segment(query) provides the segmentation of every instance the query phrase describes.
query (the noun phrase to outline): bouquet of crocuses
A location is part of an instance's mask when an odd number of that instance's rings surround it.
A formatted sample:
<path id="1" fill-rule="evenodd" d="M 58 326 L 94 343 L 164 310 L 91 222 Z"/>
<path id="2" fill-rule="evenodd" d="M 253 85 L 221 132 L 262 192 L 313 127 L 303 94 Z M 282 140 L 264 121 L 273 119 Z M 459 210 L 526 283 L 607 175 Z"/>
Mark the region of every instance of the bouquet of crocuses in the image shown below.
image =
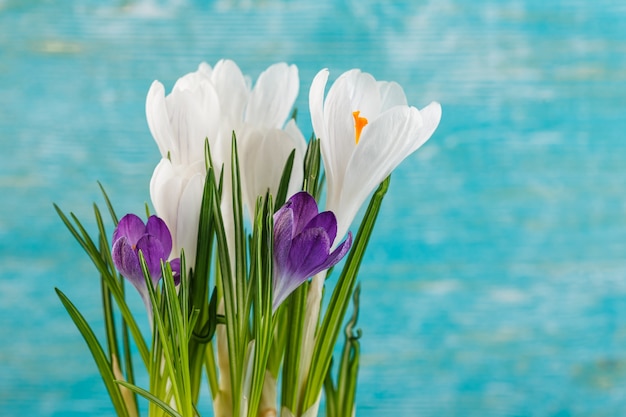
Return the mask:
<path id="1" fill-rule="evenodd" d="M 147 221 L 132 213 L 119 218 L 101 186 L 114 231 L 110 235 L 98 206 L 94 205 L 98 237 L 92 238 L 77 217 L 56 207 L 57 213 L 96 265 L 100 275 L 106 344 L 102 345 L 80 312 L 60 290 L 56 291 L 91 351 L 118 416 L 139 416 L 138 397 L 147 398 L 149 416 L 195 416 L 207 411 L 196 406 L 204 390 L 212 397 L 214 416 L 317 416 L 323 391 L 327 417 L 354 416 L 360 330 L 355 329 L 359 305 L 358 271 L 393 170 L 432 135 L 441 118 L 440 104 L 433 102 L 421 110 L 408 106 L 404 91 L 397 83 L 376 81 L 371 75 L 356 69 L 343 73 L 325 93 L 329 72 L 323 69 L 314 78 L 308 95 L 314 136 L 307 143 L 297 125 L 293 105 L 300 88 L 297 67 L 279 62 L 263 71 L 253 85 L 233 61 L 221 60 L 213 68 L 206 64 L 179 79 L 166 97 L 162 83 L 153 82 L 146 100 L 147 121 L 162 157 L 155 169 L 149 186 L 154 213 L 146 206 Z M 126 301 L 126 285 L 129 281 L 144 301 L 147 315 L 138 317 L 151 323 L 151 340 L 146 340 Z M 148 374 L 149 387 L 136 386 L 137 356 Z M 349 231 L 355 217 L 369 197 L 369 203 L 355 235 Z M 332 291 L 327 300 L 322 300 L 326 279 Z M 343 349 L 335 349 L 344 328 Z M 323 195 L 327 212 L 317 209 Z M 345 257 L 341 272 L 332 268 Z M 352 301 L 352 317 L 344 318 Z M 333 372 L 333 354 L 338 355 Z"/>

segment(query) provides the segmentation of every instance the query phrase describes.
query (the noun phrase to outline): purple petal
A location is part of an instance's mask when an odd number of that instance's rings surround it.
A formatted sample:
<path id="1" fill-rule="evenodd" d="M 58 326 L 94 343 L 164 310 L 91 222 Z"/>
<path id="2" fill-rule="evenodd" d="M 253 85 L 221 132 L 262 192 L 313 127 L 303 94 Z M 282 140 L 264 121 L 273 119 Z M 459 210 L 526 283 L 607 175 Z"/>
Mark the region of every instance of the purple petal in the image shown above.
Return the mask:
<path id="1" fill-rule="evenodd" d="M 288 296 L 311 276 L 323 270 L 327 259 L 330 246 L 330 242 L 327 234 L 323 228 L 313 228 L 311 229 L 306 229 L 293 240 L 290 255 L 289 264 L 279 272 L 275 271 L 273 283 L 273 311 L 275 311 L 278 307 Z"/>
<path id="2" fill-rule="evenodd" d="M 323 228 L 327 232 L 331 245 L 334 241 L 336 236 L 337 230 L 337 222 L 334 213 L 326 211 L 319 214 L 312 219 L 305 227 L 305 229 L 314 228 Z"/>
<path id="3" fill-rule="evenodd" d="M 294 238 L 289 256 L 290 259 L 289 272 L 296 277 L 306 279 L 315 273 L 320 271 L 320 265 L 323 265 L 328 257 L 331 244 L 327 232 L 322 228 L 314 228 L 312 229 L 306 229 L 300 234 Z"/>
<path id="4" fill-rule="evenodd" d="M 123 236 L 127 238 L 130 245 L 134 247 L 138 241 L 146 232 L 146 228 L 142 220 L 137 216 L 133 214 L 126 214 L 119 222 L 113 234 L 113 241 L 114 243 Z"/>
<path id="5" fill-rule="evenodd" d="M 146 262 L 147 267 L 154 285 L 156 285 L 161 276 L 161 261 L 167 259 L 161 243 L 156 237 L 146 234 L 137 242 L 136 249 L 142 253 Z"/>
<path id="6" fill-rule="evenodd" d="M 170 266 L 172 270 L 175 285 L 179 285 L 180 284 L 181 276 L 181 265 L 180 258 L 177 258 L 170 261 Z"/>
<path id="7" fill-rule="evenodd" d="M 145 287 L 143 275 L 137 253 L 131 246 L 127 237 L 122 235 L 113 245 L 112 252 L 113 261 L 118 271 L 132 283 L 137 289 L 141 291 L 141 286 Z"/>
<path id="8" fill-rule="evenodd" d="M 307 277 L 301 277 L 286 275 L 274 275 L 273 284 L 273 312 L 275 312 L 278 307 L 286 298 L 302 284 L 307 280 Z"/>
<path id="9" fill-rule="evenodd" d="M 292 238 L 293 238 L 293 211 L 285 205 L 274 214 L 274 230 L 273 241 L 274 267 L 279 276 L 288 264 Z"/>
<path id="10" fill-rule="evenodd" d="M 346 255 L 350 248 L 352 243 L 352 236 L 351 232 L 348 232 L 348 236 L 328 257 L 325 262 L 321 265 L 319 270 L 315 273 L 328 269 L 336 264 Z"/>
<path id="11" fill-rule="evenodd" d="M 172 247 L 172 239 L 171 234 L 165 222 L 160 218 L 152 214 L 149 218 L 146 225 L 146 233 L 155 237 L 159 240 L 163 248 L 164 253 L 165 253 L 164 257 L 169 257 Z"/>
<path id="12" fill-rule="evenodd" d="M 316 201 L 312 196 L 305 192 L 299 192 L 292 196 L 285 205 L 285 207 L 289 207 L 293 212 L 294 224 L 293 236 L 302 232 L 305 227 L 318 213 L 318 209 Z"/>

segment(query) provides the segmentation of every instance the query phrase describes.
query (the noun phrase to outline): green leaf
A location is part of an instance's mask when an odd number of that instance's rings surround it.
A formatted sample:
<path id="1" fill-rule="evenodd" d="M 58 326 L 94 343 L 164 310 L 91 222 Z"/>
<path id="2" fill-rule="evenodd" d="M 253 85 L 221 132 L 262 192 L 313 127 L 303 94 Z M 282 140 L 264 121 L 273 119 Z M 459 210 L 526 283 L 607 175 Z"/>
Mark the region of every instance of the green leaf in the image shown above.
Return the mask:
<path id="1" fill-rule="evenodd" d="M 358 328 L 354 334 L 353 330 L 357 323 L 359 310 L 360 285 L 357 285 L 353 294 L 353 314 L 351 318 L 347 323 L 344 330 L 345 336 L 344 348 L 339 366 L 337 381 L 337 394 L 336 403 L 340 411 L 338 415 L 352 415 L 352 411 L 355 407 L 355 403 L 360 347 L 359 339 L 362 333 Z"/>
<path id="2" fill-rule="evenodd" d="M 235 272 L 235 284 L 236 304 L 239 310 L 245 305 L 247 296 L 248 285 L 247 284 L 247 256 L 246 239 L 244 227 L 241 179 L 236 136 L 233 130 L 231 145 L 232 205 L 234 226 L 235 248 Z M 246 329 L 248 317 L 244 314 L 239 314 L 236 316 L 240 335 L 245 334 L 243 329 Z"/>
<path id="3" fill-rule="evenodd" d="M 56 293 L 86 342 L 96 363 L 112 402 L 118 416 L 129 416 L 128 411 L 119 388 L 115 382 L 116 379 L 112 371 L 110 362 L 107 359 L 106 355 L 92 330 L 82 315 L 69 299 L 65 295 L 61 290 L 55 288 Z"/>
<path id="4" fill-rule="evenodd" d="M 101 273 L 101 284 L 103 307 L 103 313 L 105 325 L 107 344 L 109 349 L 110 361 L 113 356 L 120 358 L 117 339 L 117 335 L 114 317 L 111 293 Z M 110 245 L 106 237 L 107 235 L 101 215 L 97 205 L 93 204 L 94 212 L 99 232 L 99 247 L 101 256 L 108 266 L 111 272 L 115 271 L 109 247 Z"/>
<path id="5" fill-rule="evenodd" d="M 114 298 L 125 322 L 126 322 L 147 370 L 149 367 L 149 359 L 150 355 L 145 341 L 125 300 L 124 292 L 120 284 L 116 275 L 112 274 L 108 264 L 104 260 L 99 250 L 82 225 L 73 213 L 69 213 L 77 226 L 74 226 L 67 217 L 55 203 L 54 208 L 61 219 L 71 233 L 89 256 L 101 275 L 104 279 Z"/>
<path id="6" fill-rule="evenodd" d="M 118 218 L 112 205 L 107 193 L 101 183 L 99 181 L 97 182 L 102 193 L 110 215 L 114 224 L 114 226 L 117 226 L 118 222 Z"/>
<path id="7" fill-rule="evenodd" d="M 215 234 L 212 207 L 215 196 L 207 176 L 214 175 L 213 170 L 208 170 L 205 179 L 198 226 L 196 259 L 194 268 L 189 280 L 191 301 L 190 311 L 198 311 L 198 316 L 192 332 L 192 337 L 189 343 L 190 367 L 193 399 L 197 402 L 202 382 L 202 366 L 206 359 L 205 351 L 215 331 L 216 323 L 215 315 L 211 309 L 211 303 L 207 304 L 208 300 L 210 273 L 212 261 L 213 245 Z M 217 380 L 217 374 L 208 376 Z M 214 304 L 216 309 L 217 300 Z M 215 297 L 218 294 L 214 292 Z"/>
<path id="8" fill-rule="evenodd" d="M 349 301 L 355 285 L 357 275 L 383 199 L 389 187 L 390 177 L 386 178 L 380 185 L 372 197 L 341 274 L 333 291 L 327 310 L 316 338 L 312 362 L 315 366 L 310 367 L 306 389 L 304 396 L 302 410 L 306 410 L 316 402 L 323 385 L 324 379 L 329 368 L 332 354 Z"/>
<path id="9" fill-rule="evenodd" d="M 267 365 L 273 340 L 275 321 L 272 312 L 272 303 L 273 233 L 273 208 L 271 196 L 267 194 L 265 199 L 259 198 L 255 209 L 256 219 L 253 232 L 251 256 L 254 266 L 251 270 L 250 281 L 254 283 L 253 311 L 254 335 L 255 345 L 253 363 L 253 368 L 249 398 L 248 416 L 252 417 L 258 415 L 258 409 L 264 384 Z"/>
<path id="10" fill-rule="evenodd" d="M 154 338 L 158 338 L 163 354 L 164 370 L 162 379 L 171 381 L 171 390 L 178 409 L 183 409 L 187 405 L 184 399 L 184 392 L 185 382 L 182 374 L 185 370 L 178 360 L 177 353 L 181 353 L 177 349 L 180 343 L 179 337 L 180 325 L 176 309 L 178 305 L 178 297 L 168 289 L 168 280 L 173 287 L 173 280 L 171 269 L 162 267 L 164 286 L 164 296 L 161 300 L 164 309 L 161 309 L 152 281 L 143 253 L 139 250 L 139 260 L 151 301 L 154 323 Z M 152 368 L 151 377 L 161 378 L 160 368 Z M 187 347 L 186 339 L 183 346 Z"/>
<path id="11" fill-rule="evenodd" d="M 337 398 L 337 391 L 334 385 L 332 378 L 332 374 L 331 369 L 332 369 L 333 361 L 331 357 L 331 362 L 327 373 L 324 382 L 324 388 L 326 404 L 326 417 L 341 417 L 338 413 Z"/>
<path id="12" fill-rule="evenodd" d="M 122 339 L 123 355 L 126 379 L 130 383 L 134 383 L 134 373 L 128 325 L 122 316 Z M 99 230 L 100 230 L 101 252 L 109 265 L 110 270 L 115 274 L 115 267 L 111 258 L 110 243 L 107 237 L 99 211 L 98 207 L 94 205 Z M 114 324 L 112 313 L 113 306 L 111 296 L 111 292 L 103 276 L 100 274 L 103 297 L 103 306 L 105 313 L 105 320 L 110 315 L 109 321 Z M 102 184 L 98 181 L 98 185 L 101 191 L 114 226 L 118 225 L 118 218 L 109 197 Z M 125 299 L 124 288 L 124 278 L 118 275 L 119 288 L 123 298 Z M 132 400 L 134 403 L 134 415 L 139 415 L 136 394 L 132 393 Z M 115 331 L 115 325 L 111 326 L 107 324 L 107 332 Z M 109 345 L 113 339 L 107 335 L 107 340 Z M 116 355 L 117 351 L 108 350 Z M 117 342 L 113 345 L 117 347 Z"/>
<path id="13" fill-rule="evenodd" d="M 287 194 L 295 157 L 295 148 L 290 154 L 287 160 L 283 169 L 279 186 L 276 196 L 275 203 L 274 207 L 277 211 L 286 201 Z"/>
<path id="14" fill-rule="evenodd" d="M 171 417 L 184 417 L 172 408 L 167 404 L 149 392 L 133 384 L 127 383 L 126 381 L 116 380 L 114 382 L 127 388 L 147 399 L 159 407 L 164 411 Z"/>
<path id="15" fill-rule="evenodd" d="M 306 312 L 306 303 L 309 286 L 309 282 L 305 282 L 290 295 L 282 308 L 286 308 L 288 312 L 285 319 L 286 344 L 285 349 L 282 380 L 282 392 L 281 405 L 290 410 L 297 410 L 297 406 L 299 398 L 300 363 L 302 347 L 302 338 L 304 323 Z"/>
<path id="16" fill-rule="evenodd" d="M 319 194 L 321 189 L 320 176 L 321 165 L 320 146 L 319 139 L 311 138 L 308 145 L 304 160 L 304 171 L 303 190 L 307 191 L 311 195 L 319 202 Z"/>
<path id="17" fill-rule="evenodd" d="M 228 248 L 219 199 L 213 199 L 213 215 L 215 227 L 217 244 L 217 266 L 221 279 L 222 291 L 224 303 L 226 322 L 227 320 L 226 328 L 229 356 L 229 365 L 231 377 L 231 386 L 232 398 L 236 399 L 240 399 L 240 388 L 241 372 L 243 364 L 243 358 L 245 354 L 246 342 L 240 337 L 239 330 L 236 303 L 229 252 Z M 211 175 L 207 175 L 207 179 L 213 190 L 214 195 L 220 195 L 217 191 L 214 177 Z M 239 402 L 238 400 L 233 403 L 235 411 L 238 411 Z"/>

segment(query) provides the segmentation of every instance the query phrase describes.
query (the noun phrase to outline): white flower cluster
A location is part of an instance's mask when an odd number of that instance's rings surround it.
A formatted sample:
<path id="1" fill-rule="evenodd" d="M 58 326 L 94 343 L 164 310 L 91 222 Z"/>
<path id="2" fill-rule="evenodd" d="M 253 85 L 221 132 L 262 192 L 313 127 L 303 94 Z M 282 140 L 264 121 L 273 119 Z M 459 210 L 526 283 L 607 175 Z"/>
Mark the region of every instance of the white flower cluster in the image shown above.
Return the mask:
<path id="1" fill-rule="evenodd" d="M 249 214 L 253 214 L 256 198 L 269 190 L 273 195 L 277 191 L 284 165 L 291 152 L 295 149 L 295 158 L 287 198 L 300 190 L 303 178 L 303 160 L 306 149 L 304 136 L 290 115 L 299 90 L 299 78 L 296 66 L 278 62 L 261 73 L 254 86 L 233 61 L 221 60 L 213 68 L 203 62 L 196 71 L 180 78 L 166 97 L 162 83 L 154 81 L 146 99 L 146 112 L 149 127 L 163 157 L 153 173 L 150 189 L 153 206 L 172 232 L 174 255 L 184 248 L 189 265 L 194 265 L 199 214 L 206 170 L 204 152 L 205 139 L 209 141 L 214 166 L 230 173 L 231 137 L 236 134 L 240 162 L 243 200 Z M 395 82 L 376 81 L 372 75 L 353 69 L 341 75 L 324 95 L 329 74 L 325 68 L 314 77 L 309 94 L 310 113 L 315 136 L 319 138 L 327 185 L 326 209 L 334 212 L 338 222 L 337 243 L 344 237 L 359 209 L 376 186 L 390 174 L 402 161 L 430 138 L 440 121 L 442 107 L 434 101 L 421 110 L 408 105 L 403 89 Z M 228 175 L 224 175 L 224 195 L 221 201 L 228 201 L 232 191 Z M 230 210 L 223 206 L 224 223 L 228 229 Z"/>

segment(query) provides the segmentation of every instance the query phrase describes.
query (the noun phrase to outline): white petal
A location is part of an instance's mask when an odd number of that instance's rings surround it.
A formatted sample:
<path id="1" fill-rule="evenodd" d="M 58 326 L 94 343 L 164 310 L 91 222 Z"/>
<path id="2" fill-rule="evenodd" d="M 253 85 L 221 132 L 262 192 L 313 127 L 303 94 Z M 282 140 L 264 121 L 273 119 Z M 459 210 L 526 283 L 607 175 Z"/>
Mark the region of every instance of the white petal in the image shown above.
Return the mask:
<path id="1" fill-rule="evenodd" d="M 292 172 L 287 195 L 287 199 L 301 190 L 304 176 L 303 167 L 304 157 L 306 153 L 307 144 L 303 135 L 297 125 L 294 119 L 290 119 L 284 130 L 289 136 L 291 140 L 291 147 L 296 150 L 293 165 Z"/>
<path id="2" fill-rule="evenodd" d="M 220 110 L 218 98 L 211 84 L 207 82 L 203 82 L 192 89 L 176 89 L 166 98 L 170 120 L 175 140 L 175 145 L 172 150 L 171 157 L 173 163 L 188 164 L 203 159 L 204 151 L 204 143 L 206 138 L 215 138 L 218 134 Z"/>
<path id="3" fill-rule="evenodd" d="M 346 167 L 356 149 L 360 146 L 356 142 L 355 122 L 353 112 L 360 111 L 360 117 L 366 117 L 370 122 L 377 116 L 380 109 L 380 97 L 378 87 L 375 80 L 370 74 L 362 73 L 358 70 L 351 70 L 341 75 L 331 87 L 324 104 L 324 118 L 326 122 L 328 136 L 326 144 L 322 143 L 322 148 L 328 184 L 327 209 L 333 210 L 337 208 L 345 185 Z"/>
<path id="4" fill-rule="evenodd" d="M 198 72 L 200 72 L 204 74 L 206 76 L 210 78 L 213 71 L 212 67 L 207 63 L 205 62 L 201 62 L 198 67 Z"/>
<path id="5" fill-rule="evenodd" d="M 172 91 L 178 91 L 176 90 L 184 91 L 186 90 L 195 91 L 202 82 L 210 82 L 210 78 L 208 77 L 204 71 L 197 71 L 186 74 L 178 79 L 173 87 Z"/>
<path id="6" fill-rule="evenodd" d="M 264 196 L 268 190 L 274 197 L 277 193 L 285 163 L 293 149 L 296 149 L 290 185 L 294 193 L 301 187 L 303 175 L 302 169 L 303 153 L 298 149 L 298 145 L 287 132 L 277 129 L 256 129 L 248 128 L 242 133 L 238 142 L 242 180 L 242 190 L 250 221 L 252 221 L 258 196 Z"/>
<path id="7" fill-rule="evenodd" d="M 296 122 L 294 119 L 290 119 L 283 130 L 290 136 L 293 147 L 303 156 L 306 152 L 307 148 L 307 144 L 303 134 L 298 127 Z"/>
<path id="8" fill-rule="evenodd" d="M 200 163 L 185 167 L 179 167 L 172 165 L 170 161 L 164 158 L 156 167 L 150 183 L 150 192 L 153 206 L 157 215 L 165 221 L 172 235 L 173 242 L 172 257 L 178 257 L 181 248 L 185 248 L 188 264 L 193 265 L 195 258 L 199 212 L 203 188 L 204 178 Z"/>
<path id="9" fill-rule="evenodd" d="M 146 117 L 150 131 L 154 139 L 157 144 L 162 157 L 167 157 L 168 152 L 173 148 L 173 132 L 170 123 L 165 98 L 164 87 L 160 82 L 154 81 L 151 86 L 147 95 L 146 102 Z"/>
<path id="10" fill-rule="evenodd" d="M 412 140 L 413 144 L 410 153 L 412 153 L 424 144 L 432 135 L 438 126 L 440 121 L 442 112 L 441 105 L 437 102 L 431 102 L 431 103 L 421 110 L 420 110 L 423 126 Z"/>
<path id="11" fill-rule="evenodd" d="M 291 111 L 299 90 L 299 80 L 297 67 L 294 65 L 288 65 L 285 63 L 278 63 L 269 67 L 261 73 L 250 95 L 245 117 L 245 122 L 259 127 L 274 128 L 282 128 Z"/>
<path id="12" fill-rule="evenodd" d="M 248 214 L 249 222 L 253 221 L 257 195 L 264 194 L 266 190 L 258 190 L 258 183 L 265 183 L 268 172 L 263 171 L 257 174 L 258 160 L 265 161 L 265 155 L 257 153 L 263 149 L 264 136 L 260 130 L 251 128 L 239 130 L 237 138 L 239 160 L 240 168 L 243 203 Z M 269 165 L 268 168 L 273 169 L 274 165 Z"/>
<path id="13" fill-rule="evenodd" d="M 196 174 L 187 179 L 186 183 L 183 188 L 178 205 L 178 213 L 175 243 L 177 243 L 176 252 L 172 252 L 172 257 L 178 257 L 181 249 L 184 249 L 187 266 L 194 267 L 196 258 L 197 238 L 199 219 L 204 183 L 204 175 Z"/>
<path id="14" fill-rule="evenodd" d="M 338 239 L 346 233 L 357 212 L 368 196 L 411 152 L 413 138 L 417 136 L 422 125 L 422 119 L 417 109 L 404 106 L 397 106 L 383 114 L 365 127 L 359 144 L 347 166 L 344 184 L 341 195 L 341 200 L 335 212 L 338 222 Z"/>
<path id="15" fill-rule="evenodd" d="M 325 89 L 329 74 L 328 69 L 323 69 L 317 73 L 312 82 L 309 92 L 309 109 L 313 128 L 316 138 L 327 138 L 326 123 L 324 117 L 324 99 Z M 327 145 L 321 144 L 323 153 L 325 148 L 328 148 L 328 143 L 325 144 Z"/>
<path id="16" fill-rule="evenodd" d="M 402 88 L 398 83 L 394 82 L 379 81 L 378 84 L 381 100 L 381 113 L 395 106 L 400 105 L 408 105 L 407 101 L 406 96 Z"/>
<path id="17" fill-rule="evenodd" d="M 178 204 L 182 190 L 182 179 L 177 175 L 171 163 L 167 158 L 163 158 L 156 167 L 153 173 L 150 183 L 150 193 L 153 206 L 157 215 L 164 220 L 174 238 L 176 235 Z"/>
<path id="18" fill-rule="evenodd" d="M 228 124 L 227 130 L 231 133 L 236 127 L 233 123 L 239 123 L 243 120 L 246 104 L 250 93 L 248 84 L 240 69 L 235 62 L 228 60 L 220 60 L 216 65 L 211 75 L 211 79 L 220 101 L 221 111 L 224 118 L 224 122 Z"/>
<path id="19" fill-rule="evenodd" d="M 346 164 L 349 160 L 356 145 L 354 121 L 352 104 L 350 98 L 353 85 L 346 76 L 345 72 L 331 87 L 324 102 L 323 115 L 326 137 L 320 137 L 320 143 L 327 182 L 327 208 L 335 206 L 338 202 L 343 184 Z"/>
<path id="20" fill-rule="evenodd" d="M 358 70 L 352 70 L 345 73 L 345 79 L 343 76 L 338 79 L 335 84 L 345 82 L 347 86 L 352 109 L 352 111 L 360 111 L 360 116 L 370 120 L 376 117 L 381 111 L 381 97 L 379 88 L 377 82 L 371 74 L 361 72 Z M 329 96 L 331 95 L 331 91 L 329 91 Z"/>

